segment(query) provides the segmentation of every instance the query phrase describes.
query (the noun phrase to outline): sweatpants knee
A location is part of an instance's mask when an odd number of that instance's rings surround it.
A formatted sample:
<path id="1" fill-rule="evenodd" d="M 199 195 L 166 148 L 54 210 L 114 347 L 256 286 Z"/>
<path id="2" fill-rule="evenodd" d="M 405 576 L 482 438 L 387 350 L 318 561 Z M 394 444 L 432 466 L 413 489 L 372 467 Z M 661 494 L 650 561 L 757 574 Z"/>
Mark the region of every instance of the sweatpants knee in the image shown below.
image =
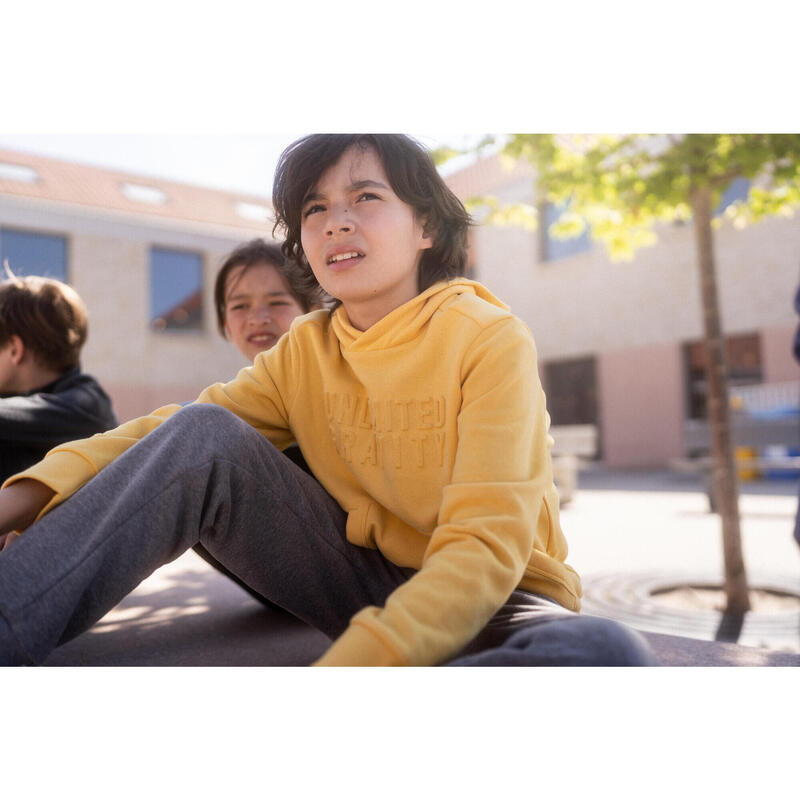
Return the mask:
<path id="1" fill-rule="evenodd" d="M 653 655 L 643 636 L 632 629 L 614 620 L 598 617 L 580 615 L 574 621 L 576 632 L 581 638 L 587 663 L 596 666 L 652 666 L 656 663 Z"/>
<path id="2" fill-rule="evenodd" d="M 640 634 L 613 620 L 597 617 L 569 614 L 556 617 L 544 622 L 523 628 L 510 636 L 506 642 L 497 652 L 502 656 L 495 663 L 514 665 L 567 666 L 645 666 L 654 665 L 655 661 L 645 640 Z"/>
<path id="3" fill-rule="evenodd" d="M 231 412 L 220 406 L 208 403 L 198 403 L 185 406 L 178 411 L 168 420 L 170 424 L 187 428 L 194 431 L 211 432 L 233 428 L 244 423 Z"/>
<path id="4" fill-rule="evenodd" d="M 168 431 L 186 441 L 192 441 L 218 455 L 222 455 L 226 452 L 242 453 L 243 442 L 249 440 L 257 442 L 261 445 L 267 441 L 248 424 L 226 409 L 213 404 L 192 404 L 181 409 L 166 422 L 169 426 Z"/>

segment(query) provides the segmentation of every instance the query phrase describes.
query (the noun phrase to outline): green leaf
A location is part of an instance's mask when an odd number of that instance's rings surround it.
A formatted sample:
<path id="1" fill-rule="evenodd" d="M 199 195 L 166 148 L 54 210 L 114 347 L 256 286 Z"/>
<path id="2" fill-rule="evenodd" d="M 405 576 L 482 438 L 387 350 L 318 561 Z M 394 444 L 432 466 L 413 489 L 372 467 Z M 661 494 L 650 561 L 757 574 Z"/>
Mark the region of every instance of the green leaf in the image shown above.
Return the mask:
<path id="1" fill-rule="evenodd" d="M 770 215 L 791 216 L 800 205 L 800 134 L 595 134 L 591 135 L 509 134 L 502 149 L 502 158 L 523 159 L 534 165 L 537 196 L 554 204 L 569 203 L 569 209 L 550 229 L 557 238 L 571 238 L 583 234 L 588 225 L 593 238 L 603 243 L 612 258 L 630 258 L 639 249 L 657 242 L 656 223 L 691 220 L 691 197 L 696 190 L 711 186 L 716 197 L 738 176 L 757 181 L 747 200 L 728 207 L 723 218 L 740 227 Z M 535 226 L 535 208 L 501 205 L 495 198 L 483 204 L 483 220 L 489 224 Z"/>

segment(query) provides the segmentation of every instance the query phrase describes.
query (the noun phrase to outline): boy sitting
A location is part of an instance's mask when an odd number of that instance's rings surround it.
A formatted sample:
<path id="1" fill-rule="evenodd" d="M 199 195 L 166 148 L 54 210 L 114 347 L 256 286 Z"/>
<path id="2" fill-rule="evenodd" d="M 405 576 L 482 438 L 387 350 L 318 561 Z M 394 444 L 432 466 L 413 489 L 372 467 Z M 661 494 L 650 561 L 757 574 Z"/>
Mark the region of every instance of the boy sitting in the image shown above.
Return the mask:
<path id="1" fill-rule="evenodd" d="M 107 433 L 55 449 L 39 464 L 9 479 L 0 491 L 0 540 L 19 529 L 25 532 L 0 554 L 0 664 L 41 663 L 54 648 L 84 631 L 157 568 L 198 543 L 250 588 L 333 639 L 318 665 L 646 665 L 653 659 L 642 636 L 615 621 L 580 615 L 580 578 L 568 564 L 549 452 L 548 419 L 531 332 L 482 285 L 463 278 L 469 217 L 422 147 L 409 137 L 391 134 L 336 134 L 307 136 L 288 147 L 279 160 L 273 194 L 276 217 L 287 233 L 283 252 L 303 267 L 310 286 L 321 286 L 337 305 L 298 318 L 281 340 L 229 383 L 210 386 L 189 407 L 167 406 Z M 280 452 L 294 442 L 300 447 L 313 475 L 298 468 Z"/>
<path id="2" fill-rule="evenodd" d="M 87 313 L 84 303 L 73 289 L 60 281 L 38 277 L 17 277 L 7 268 L 7 279 L 0 284 L 0 481 L 42 460 L 47 451 L 59 444 L 108 430 L 118 425 L 108 396 L 93 377 L 81 373 L 78 357 L 87 337 Z"/>

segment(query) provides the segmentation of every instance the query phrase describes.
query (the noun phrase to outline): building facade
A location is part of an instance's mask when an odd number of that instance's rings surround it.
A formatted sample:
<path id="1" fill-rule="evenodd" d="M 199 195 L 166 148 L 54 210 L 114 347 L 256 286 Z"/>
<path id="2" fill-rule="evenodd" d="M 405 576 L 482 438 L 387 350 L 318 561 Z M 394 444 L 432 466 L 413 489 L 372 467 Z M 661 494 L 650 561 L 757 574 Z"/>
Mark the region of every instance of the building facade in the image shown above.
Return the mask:
<path id="1" fill-rule="evenodd" d="M 658 244 L 638 251 L 633 261 L 614 262 L 588 236 L 572 241 L 555 240 L 546 230 L 551 209 L 539 209 L 546 222 L 536 230 L 480 225 L 472 232 L 472 272 L 527 323 L 534 335 L 553 425 L 597 424 L 602 460 L 614 467 L 660 466 L 687 454 L 690 425 L 705 416 L 703 329 L 699 273 L 691 224 L 663 225 L 658 230 Z M 739 231 L 722 218 L 714 237 L 722 325 L 727 337 L 727 360 L 731 386 L 759 385 L 773 388 L 796 405 L 800 369 L 792 356 L 792 342 L 799 321 L 792 304 L 800 279 L 800 217 L 768 219 Z M 447 177 L 450 187 L 462 198 L 492 194 L 502 203 L 536 203 L 531 168 L 518 163 L 508 170 L 495 155 Z M 720 210 L 748 188 L 738 182 L 723 199 Z"/>
<path id="2" fill-rule="evenodd" d="M 236 246 L 257 236 L 272 237 L 271 210 L 267 200 L 0 149 L 0 256 L 15 272 L 48 274 L 73 284 L 89 308 L 90 330 L 81 365 L 106 387 L 121 421 L 136 417 L 167 403 L 192 400 L 207 384 L 232 377 L 246 363 L 238 351 L 218 334 L 213 303 L 213 278 L 226 255 Z M 554 425 L 597 425 L 600 458 L 613 467 L 660 466 L 687 453 L 687 428 L 705 415 L 700 287 L 691 225 L 661 226 L 656 246 L 640 250 L 632 262 L 614 262 L 587 236 L 566 243 L 549 236 L 546 223 L 537 230 L 479 225 L 471 231 L 470 275 L 485 284 L 528 324 L 536 339 L 540 371 Z M 792 305 L 800 276 L 800 218 L 769 219 L 740 231 L 723 221 L 715 236 L 721 316 L 727 339 L 731 385 L 776 387 L 796 400 L 800 370 L 791 353 L 798 320 Z M 507 170 L 496 155 L 447 176 L 446 181 L 461 199 L 492 194 L 502 203 L 536 203 L 531 169 L 522 162 Z M 553 209 L 540 209 L 547 222 Z"/>
<path id="3" fill-rule="evenodd" d="M 241 354 L 217 332 L 213 295 L 214 278 L 220 265 L 232 248 L 257 236 L 272 238 L 268 200 L 77 164 L 0 149 L 0 257 L 17 274 L 42 274 L 68 281 L 84 299 L 89 313 L 89 337 L 82 356 L 82 369 L 96 376 L 111 396 L 119 420 L 134 418 L 167 403 L 190 401 L 209 383 L 230 378 L 246 363 Z"/>

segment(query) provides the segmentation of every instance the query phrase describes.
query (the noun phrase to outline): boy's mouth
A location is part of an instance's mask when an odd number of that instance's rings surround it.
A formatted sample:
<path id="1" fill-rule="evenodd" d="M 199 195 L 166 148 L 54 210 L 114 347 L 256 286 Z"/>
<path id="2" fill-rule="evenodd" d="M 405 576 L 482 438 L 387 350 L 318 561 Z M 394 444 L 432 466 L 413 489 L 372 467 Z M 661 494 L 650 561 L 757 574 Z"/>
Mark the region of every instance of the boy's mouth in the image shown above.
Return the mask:
<path id="1" fill-rule="evenodd" d="M 364 258 L 364 254 L 357 250 L 353 249 L 332 254 L 327 259 L 327 264 L 331 269 L 336 270 L 345 269 L 355 264 L 359 261 Z"/>
<path id="2" fill-rule="evenodd" d="M 247 337 L 247 341 L 257 346 L 272 347 L 278 339 L 274 334 L 267 332 L 260 332 L 258 333 L 254 333 Z"/>

